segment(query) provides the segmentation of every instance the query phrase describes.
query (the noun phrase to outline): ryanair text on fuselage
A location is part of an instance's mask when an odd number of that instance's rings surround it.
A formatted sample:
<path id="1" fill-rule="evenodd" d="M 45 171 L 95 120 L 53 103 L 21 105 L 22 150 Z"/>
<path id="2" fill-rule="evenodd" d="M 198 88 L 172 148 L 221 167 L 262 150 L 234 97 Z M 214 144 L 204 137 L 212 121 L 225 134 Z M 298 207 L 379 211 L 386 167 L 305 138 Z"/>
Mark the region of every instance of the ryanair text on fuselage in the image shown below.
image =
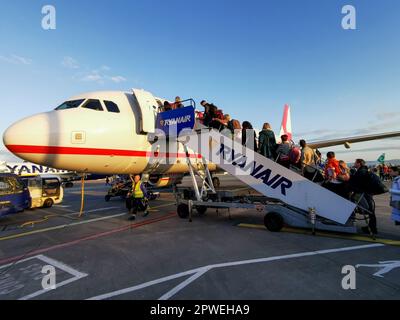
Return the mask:
<path id="1" fill-rule="evenodd" d="M 7 165 L 7 169 L 8 168 L 10 173 L 19 174 L 17 175 L 32 174 L 37 174 L 52 173 L 57 174 L 66 173 L 68 172 L 64 170 L 60 170 L 43 166 L 39 165 L 34 165 L 30 167 L 28 166 L 23 165 L 21 166 L 17 165 L 11 166 L 12 165 Z"/>

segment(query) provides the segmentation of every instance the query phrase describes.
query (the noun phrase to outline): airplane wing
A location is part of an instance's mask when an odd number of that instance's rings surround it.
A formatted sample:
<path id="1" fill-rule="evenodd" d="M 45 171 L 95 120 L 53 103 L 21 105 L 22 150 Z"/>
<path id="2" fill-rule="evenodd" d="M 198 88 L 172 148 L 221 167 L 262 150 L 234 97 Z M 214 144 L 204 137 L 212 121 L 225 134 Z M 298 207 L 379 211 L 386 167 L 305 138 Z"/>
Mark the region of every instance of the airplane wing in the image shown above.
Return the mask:
<path id="1" fill-rule="evenodd" d="M 335 139 L 330 140 L 318 141 L 312 141 L 308 143 L 308 146 L 314 149 L 321 148 L 331 147 L 333 146 L 344 145 L 348 150 L 350 147 L 351 143 L 371 141 L 373 140 L 377 140 L 389 138 L 400 137 L 400 131 L 397 131 L 393 132 L 389 132 L 380 134 L 376 134 L 360 136 L 351 137 Z"/>

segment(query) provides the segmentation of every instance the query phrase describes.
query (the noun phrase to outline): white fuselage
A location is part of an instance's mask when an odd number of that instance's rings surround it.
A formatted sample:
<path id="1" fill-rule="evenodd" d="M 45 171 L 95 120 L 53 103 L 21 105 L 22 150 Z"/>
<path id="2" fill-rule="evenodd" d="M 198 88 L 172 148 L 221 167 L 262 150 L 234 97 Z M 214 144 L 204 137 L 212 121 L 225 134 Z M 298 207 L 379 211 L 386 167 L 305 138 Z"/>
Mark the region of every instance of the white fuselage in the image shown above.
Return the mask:
<path id="1" fill-rule="evenodd" d="M 72 97 L 68 101 L 84 100 L 78 107 L 62 110 L 56 110 L 35 115 L 24 119 L 14 124 L 5 131 L 3 138 L 5 146 L 13 153 L 22 159 L 46 166 L 79 172 L 94 172 L 100 174 L 133 174 L 146 172 L 156 174 L 185 173 L 188 169 L 183 148 L 175 141 L 170 142 L 167 151 L 165 141 L 161 141 L 151 144 L 148 140 L 148 134 L 153 133 L 156 120 L 158 105 L 164 101 L 155 98 L 149 93 L 142 90 L 134 90 L 133 92 L 109 91 L 88 93 Z M 99 101 L 102 107 L 102 111 L 84 108 L 85 104 L 94 100 Z M 106 101 L 110 101 L 117 105 L 119 112 L 111 112 L 107 110 Z M 193 163 L 198 162 L 198 156 L 191 153 L 190 158 Z"/>

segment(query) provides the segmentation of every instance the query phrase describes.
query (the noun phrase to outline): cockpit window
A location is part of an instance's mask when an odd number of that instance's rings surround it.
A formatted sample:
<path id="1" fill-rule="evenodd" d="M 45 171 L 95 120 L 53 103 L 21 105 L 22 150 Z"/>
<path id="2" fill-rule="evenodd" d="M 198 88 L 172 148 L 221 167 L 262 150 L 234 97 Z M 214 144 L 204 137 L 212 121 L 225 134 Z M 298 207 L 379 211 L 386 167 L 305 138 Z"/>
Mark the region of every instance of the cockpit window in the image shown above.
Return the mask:
<path id="1" fill-rule="evenodd" d="M 98 100 L 90 99 L 81 107 L 83 108 L 90 109 L 98 111 L 103 111 L 103 106 L 102 108 L 100 101 Z"/>
<path id="2" fill-rule="evenodd" d="M 120 113 L 120 111 L 118 107 L 114 102 L 110 101 L 104 101 L 104 103 L 106 107 L 109 112 L 118 113 Z"/>
<path id="3" fill-rule="evenodd" d="M 54 110 L 63 110 L 75 108 L 79 107 L 85 99 L 81 99 L 77 100 L 67 101 L 63 103 Z"/>

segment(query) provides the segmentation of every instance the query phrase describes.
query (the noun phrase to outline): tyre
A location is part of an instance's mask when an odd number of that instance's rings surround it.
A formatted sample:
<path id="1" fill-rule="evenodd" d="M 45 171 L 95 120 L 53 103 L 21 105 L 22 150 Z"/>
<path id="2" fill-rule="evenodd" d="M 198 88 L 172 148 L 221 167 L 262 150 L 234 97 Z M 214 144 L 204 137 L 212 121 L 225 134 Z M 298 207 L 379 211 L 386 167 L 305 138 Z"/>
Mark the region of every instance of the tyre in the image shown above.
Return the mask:
<path id="1" fill-rule="evenodd" d="M 266 214 L 264 218 L 264 224 L 269 231 L 274 232 L 278 232 L 282 229 L 284 225 L 284 221 L 282 217 L 279 213 L 274 212 L 270 212 Z"/>
<path id="2" fill-rule="evenodd" d="M 217 177 L 213 177 L 212 180 L 213 184 L 215 188 L 219 188 L 220 186 L 220 179 Z"/>
<path id="3" fill-rule="evenodd" d="M 110 195 L 106 195 L 105 197 L 105 201 L 108 202 L 110 201 L 111 197 Z"/>
<path id="4" fill-rule="evenodd" d="M 157 199 L 157 195 L 155 195 L 152 191 L 148 191 L 148 199 L 152 201 L 153 200 Z"/>
<path id="5" fill-rule="evenodd" d="M 206 213 L 207 209 L 207 207 L 203 206 L 199 206 L 197 207 L 196 208 L 197 211 L 200 215 L 204 215 Z"/>
<path id="6" fill-rule="evenodd" d="M 54 203 L 52 199 L 50 198 L 49 198 L 45 200 L 43 206 L 45 208 L 50 208 L 52 207 Z"/>
<path id="7" fill-rule="evenodd" d="M 189 216 L 189 206 L 186 204 L 182 203 L 178 205 L 177 209 L 177 213 L 180 218 L 185 219 Z"/>

